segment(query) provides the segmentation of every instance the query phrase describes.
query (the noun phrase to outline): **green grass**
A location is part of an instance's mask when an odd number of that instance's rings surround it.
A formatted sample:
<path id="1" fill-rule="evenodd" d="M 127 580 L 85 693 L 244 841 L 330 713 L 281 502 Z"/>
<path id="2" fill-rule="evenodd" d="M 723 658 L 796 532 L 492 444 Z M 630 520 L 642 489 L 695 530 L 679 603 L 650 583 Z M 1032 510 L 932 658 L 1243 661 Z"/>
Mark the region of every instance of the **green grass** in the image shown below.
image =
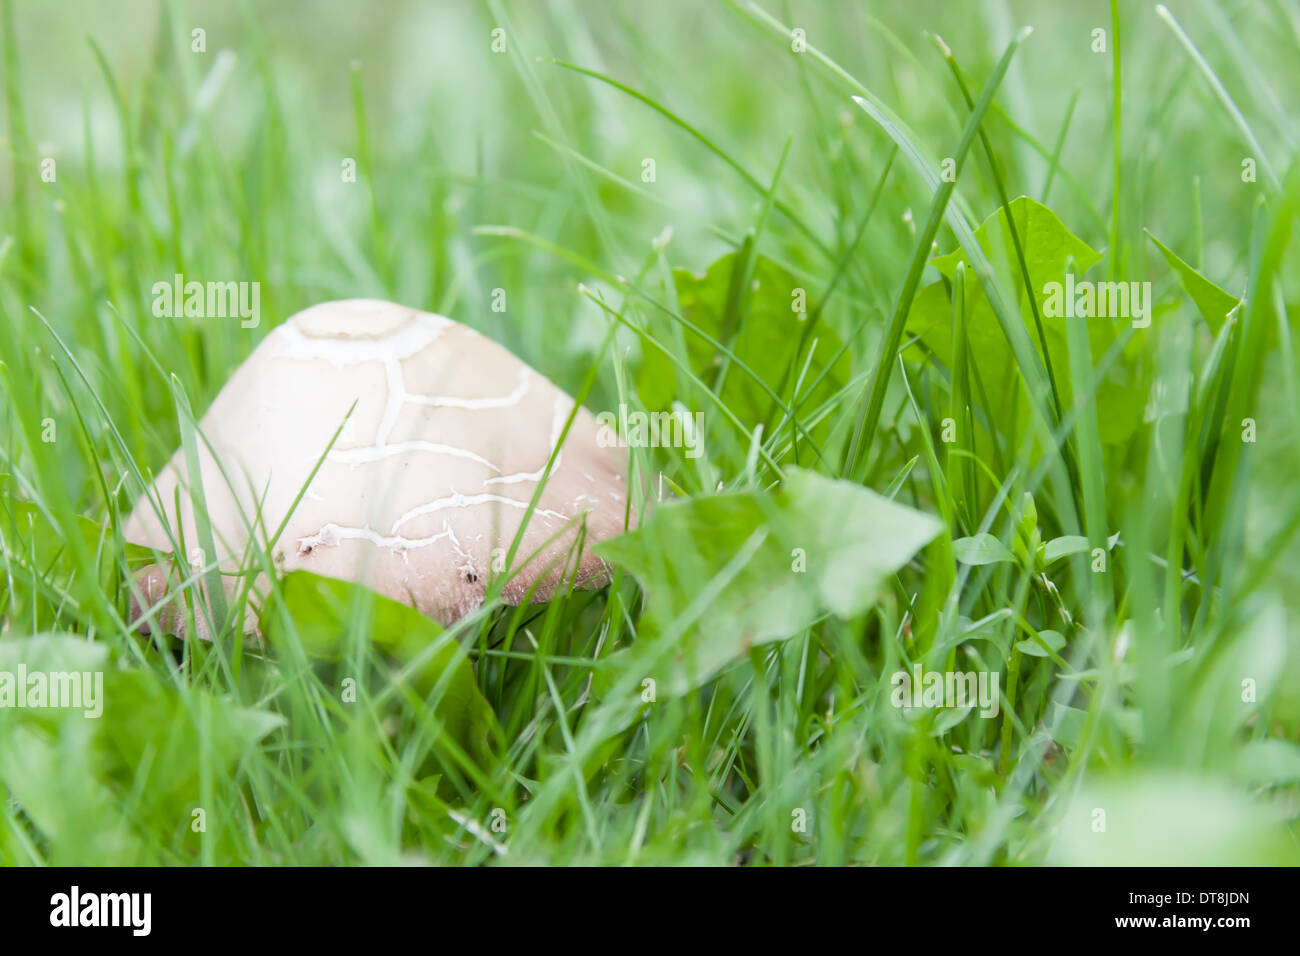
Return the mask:
<path id="1" fill-rule="evenodd" d="M 651 15 L 632 4 L 393 5 L 376 14 L 331 4 L 1 3 L 6 122 L 0 168 L 0 668 L 102 671 L 106 713 L 0 708 L 0 862 L 11 864 L 635 863 L 781 864 L 1300 863 L 1300 495 L 1300 398 L 1292 317 L 1299 309 L 1297 126 L 1284 98 L 1299 82 L 1300 10 L 1293 2 L 1139 5 L 673 3 Z M 151 555 L 121 539 L 122 520 L 175 449 L 198 450 L 197 420 L 231 373 L 273 326 L 315 302 L 371 295 L 445 313 L 499 341 L 595 410 L 701 411 L 704 449 L 633 448 L 630 482 L 641 529 L 606 546 L 614 583 L 521 609 L 490 602 L 448 631 L 359 588 L 285 578 L 261 610 L 270 645 L 259 649 L 239 634 L 247 595 L 211 603 L 218 564 L 182 567 L 187 610 L 221 631 L 212 645 L 137 634 L 126 582 Z M 151 288 L 178 273 L 203 281 L 260 281 L 262 322 L 154 317 Z M 1042 286 L 1070 271 L 1081 281 L 1151 282 L 1151 323 L 1053 316 Z M 998 676 L 999 711 L 894 706 L 895 674 L 913 668 Z M 264 546 L 242 557 L 246 571 L 271 567 Z"/>

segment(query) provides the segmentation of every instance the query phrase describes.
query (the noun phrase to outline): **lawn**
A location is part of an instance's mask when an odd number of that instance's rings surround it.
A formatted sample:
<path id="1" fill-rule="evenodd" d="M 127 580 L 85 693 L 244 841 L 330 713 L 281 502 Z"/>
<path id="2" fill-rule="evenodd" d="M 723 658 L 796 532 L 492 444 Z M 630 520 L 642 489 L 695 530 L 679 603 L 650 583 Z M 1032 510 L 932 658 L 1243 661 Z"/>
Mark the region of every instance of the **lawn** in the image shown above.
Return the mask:
<path id="1" fill-rule="evenodd" d="M 0 0 L 4 114 L 0 190 L 0 864 L 626 864 L 793 865 L 1300 864 L 1300 385 L 1291 314 L 1300 314 L 1297 159 L 1300 9 L 1295 2 L 1051 3 L 704 2 L 262 3 Z M 240 555 L 216 553 L 205 517 L 177 559 L 125 538 L 127 517 L 175 452 L 204 446 L 203 415 L 240 364 L 292 314 L 339 299 L 384 299 L 449 317 L 503 345 L 621 435 L 632 529 L 594 545 L 612 580 L 514 607 L 495 573 L 481 608 L 446 627 L 357 583 L 275 569 L 275 529 Z M 150 562 L 172 567 L 171 607 L 211 642 L 148 632 L 165 602 L 141 609 L 130 582 Z M 80 707 L 53 707 L 57 675 L 86 675 Z"/>

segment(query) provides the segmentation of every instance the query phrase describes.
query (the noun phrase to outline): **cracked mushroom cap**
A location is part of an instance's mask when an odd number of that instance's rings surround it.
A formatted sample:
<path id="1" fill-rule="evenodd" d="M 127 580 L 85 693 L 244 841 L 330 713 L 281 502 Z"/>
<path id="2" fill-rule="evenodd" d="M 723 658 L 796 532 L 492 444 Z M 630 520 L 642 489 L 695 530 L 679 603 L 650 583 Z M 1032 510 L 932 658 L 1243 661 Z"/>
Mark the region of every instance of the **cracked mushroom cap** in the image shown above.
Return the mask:
<path id="1" fill-rule="evenodd" d="M 572 574 L 579 585 L 605 584 L 609 571 L 588 545 L 623 532 L 627 497 L 625 452 L 598 443 L 596 420 L 579 407 L 508 570 L 503 564 L 575 402 L 499 344 L 445 317 L 382 301 L 352 300 L 321 304 L 298 313 L 270 333 L 229 380 L 199 424 L 202 489 L 223 571 L 240 567 L 253 532 L 257 547 L 285 523 L 270 551 L 280 572 L 299 569 L 358 582 L 448 625 L 482 605 L 490 574 L 513 573 L 502 594 L 507 602 L 521 603 L 536 583 L 535 600 L 545 600 Z M 184 451 L 178 450 L 153 486 L 173 534 L 191 548 L 198 541 Z M 137 503 L 124 529 L 127 540 L 166 552 L 173 547 L 148 497 Z M 155 565 L 139 579 L 145 600 L 157 602 L 167 583 L 167 572 Z M 176 634 L 180 615 L 164 611 L 162 627 Z M 587 548 L 575 553 L 583 524 Z M 329 441 L 348 419 L 332 448 Z"/>

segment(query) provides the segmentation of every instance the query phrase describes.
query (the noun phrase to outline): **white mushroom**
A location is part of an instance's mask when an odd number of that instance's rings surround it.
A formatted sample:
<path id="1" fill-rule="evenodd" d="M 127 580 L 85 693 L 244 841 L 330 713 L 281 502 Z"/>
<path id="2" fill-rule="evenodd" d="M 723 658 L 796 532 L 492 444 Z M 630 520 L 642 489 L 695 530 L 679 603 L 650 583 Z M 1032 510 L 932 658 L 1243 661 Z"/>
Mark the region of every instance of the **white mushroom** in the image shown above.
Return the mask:
<path id="1" fill-rule="evenodd" d="M 502 346 L 445 317 L 373 299 L 320 304 L 297 314 L 269 334 L 232 376 L 199 424 L 202 491 L 223 570 L 240 567 L 252 536 L 256 548 L 285 523 L 271 550 L 278 571 L 301 569 L 357 582 L 411 606 L 447 625 L 482 605 L 490 574 L 512 575 L 501 594 L 509 602 L 546 599 L 572 575 L 579 585 L 597 586 L 607 581 L 607 569 L 588 547 L 573 553 L 583 524 L 587 545 L 624 531 L 626 455 L 598 443 L 596 420 L 579 407 L 531 515 L 528 507 L 574 406 L 572 399 Z M 126 522 L 126 540 L 167 551 L 173 548 L 154 505 L 160 503 L 172 532 L 189 550 L 200 545 L 183 448 L 156 479 L 154 502 L 142 497 Z M 165 569 L 154 567 L 140 579 L 146 601 L 160 601 L 168 579 Z M 162 627 L 177 633 L 181 614 L 173 605 L 163 614 Z M 527 524 L 510 568 L 503 563 L 527 514 Z M 348 419 L 332 448 L 329 441 Z"/>

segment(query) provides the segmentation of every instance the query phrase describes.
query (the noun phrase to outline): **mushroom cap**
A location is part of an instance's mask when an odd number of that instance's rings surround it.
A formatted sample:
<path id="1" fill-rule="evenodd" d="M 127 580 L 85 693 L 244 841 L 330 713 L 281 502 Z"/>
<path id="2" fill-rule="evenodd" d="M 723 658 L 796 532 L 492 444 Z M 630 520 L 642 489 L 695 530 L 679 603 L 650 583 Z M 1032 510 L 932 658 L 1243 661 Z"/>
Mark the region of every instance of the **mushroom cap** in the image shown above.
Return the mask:
<path id="1" fill-rule="evenodd" d="M 199 457 L 203 496 L 223 571 L 241 567 L 252 536 L 259 548 L 284 524 L 270 551 L 280 572 L 300 569 L 361 583 L 447 625 L 482 605 L 491 574 L 511 575 L 501 594 L 508 603 L 547 599 L 565 581 L 595 587 L 608 581 L 608 568 L 588 547 L 575 551 L 584 524 L 586 545 L 623 532 L 627 508 L 626 453 L 598 442 L 598 425 L 589 411 L 579 407 L 532 513 L 528 507 L 573 408 L 574 400 L 499 344 L 446 317 L 379 300 L 350 300 L 319 304 L 293 316 L 270 333 L 231 377 L 199 424 Z M 154 489 L 173 534 L 192 550 L 199 542 L 183 448 L 156 478 Z M 173 546 L 148 495 L 137 503 L 124 528 L 127 540 L 166 552 Z M 506 567 L 507 555 L 526 515 L 527 523 L 513 561 Z"/>

